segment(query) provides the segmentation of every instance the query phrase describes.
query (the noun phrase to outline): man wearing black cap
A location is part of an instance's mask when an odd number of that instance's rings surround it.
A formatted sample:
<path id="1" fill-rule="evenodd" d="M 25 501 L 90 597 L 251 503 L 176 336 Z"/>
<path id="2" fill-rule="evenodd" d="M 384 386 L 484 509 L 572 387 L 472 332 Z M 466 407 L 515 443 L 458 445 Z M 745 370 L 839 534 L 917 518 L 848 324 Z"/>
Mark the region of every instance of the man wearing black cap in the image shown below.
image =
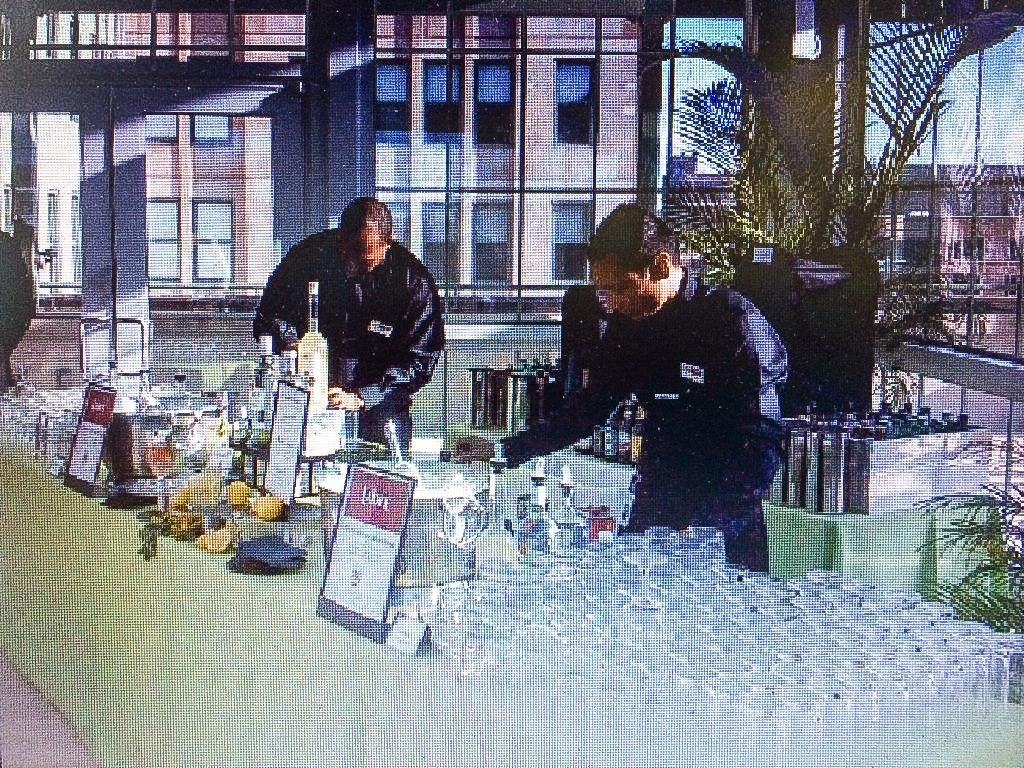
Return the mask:
<path id="1" fill-rule="evenodd" d="M 724 533 L 727 558 L 755 570 L 768 570 L 767 535 L 761 502 L 781 459 L 782 439 L 776 385 L 785 379 L 788 357 L 776 333 L 751 303 L 731 289 L 705 287 L 680 262 L 670 228 L 635 203 L 617 207 L 599 226 L 587 252 L 601 313 L 585 386 L 570 394 L 560 411 L 544 425 L 501 441 L 510 466 L 559 449 L 589 434 L 621 400 L 635 393 L 646 413 L 644 440 L 634 479 L 635 502 L 627 530 L 640 531 L 654 525 L 719 527 Z M 456 455 L 472 459 L 482 451 L 479 442 L 472 439 L 457 445 Z"/>
<path id="2" fill-rule="evenodd" d="M 308 328 L 307 283 L 319 281 L 319 329 L 328 341 L 331 406 L 361 411 L 360 434 L 367 440 L 386 442 L 385 423 L 394 421 L 404 451 L 409 447 L 412 430 L 410 407 L 413 394 L 430 380 L 445 342 L 441 305 L 435 282 L 426 267 L 410 252 L 392 239 L 392 217 L 386 205 L 372 198 L 357 198 L 344 209 L 338 227 L 310 236 L 293 247 L 270 276 L 256 314 L 253 336 L 272 335 L 277 352 L 294 347 Z"/>

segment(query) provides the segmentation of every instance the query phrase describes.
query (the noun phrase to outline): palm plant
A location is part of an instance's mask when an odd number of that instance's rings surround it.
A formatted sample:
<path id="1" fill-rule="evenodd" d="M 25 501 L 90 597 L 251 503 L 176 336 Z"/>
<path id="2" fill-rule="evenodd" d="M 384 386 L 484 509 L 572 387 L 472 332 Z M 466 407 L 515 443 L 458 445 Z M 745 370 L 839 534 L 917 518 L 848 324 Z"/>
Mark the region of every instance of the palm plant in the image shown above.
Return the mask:
<path id="1" fill-rule="evenodd" d="M 854 383 L 836 398 L 841 409 L 847 396 L 862 408 L 869 401 L 875 342 L 909 334 L 948 334 L 941 321 L 941 304 L 930 289 L 928 269 L 900 275 L 883 287 L 875 245 L 887 200 L 946 102 L 941 98 L 944 79 L 958 62 L 1007 38 L 1024 19 L 1020 13 L 994 10 L 951 22 L 938 13 L 913 24 L 873 24 L 865 81 L 849 76 L 847 98 L 854 99 L 862 82 L 869 129 L 881 132 L 880 149 L 875 157 L 865 158 L 857 129 L 842 123 L 850 109 L 837 109 L 837 86 L 834 62 L 793 60 L 784 72 L 775 72 L 735 45 L 684 43 L 677 51 L 680 56 L 700 58 L 720 65 L 734 77 L 686 94 L 680 100 L 674 130 L 725 182 L 712 187 L 687 179 L 667 196 L 682 245 L 704 256 L 708 280 L 731 283 L 756 244 L 773 244 L 792 274 L 791 289 L 774 298 L 755 299 L 789 344 L 792 362 L 811 369 L 835 363 L 837 349 L 846 348 L 843 374 Z M 803 296 L 845 280 L 846 291 L 829 295 L 827 315 L 801 325 L 793 319 Z M 809 349 L 828 349 L 827 358 L 799 360 L 799 352 Z M 808 338 L 808 333 L 820 334 L 822 318 L 832 336 Z"/>
<path id="2" fill-rule="evenodd" d="M 1024 493 L 1019 487 L 1011 486 L 1006 491 L 993 487 L 984 495 L 956 495 L 939 498 L 923 506 L 928 511 L 952 510 L 959 515 L 939 536 L 938 546 L 945 552 L 955 552 L 967 557 L 974 567 L 958 582 L 939 582 L 932 597 L 956 606 L 960 619 L 985 621 L 997 630 L 1024 633 Z"/>

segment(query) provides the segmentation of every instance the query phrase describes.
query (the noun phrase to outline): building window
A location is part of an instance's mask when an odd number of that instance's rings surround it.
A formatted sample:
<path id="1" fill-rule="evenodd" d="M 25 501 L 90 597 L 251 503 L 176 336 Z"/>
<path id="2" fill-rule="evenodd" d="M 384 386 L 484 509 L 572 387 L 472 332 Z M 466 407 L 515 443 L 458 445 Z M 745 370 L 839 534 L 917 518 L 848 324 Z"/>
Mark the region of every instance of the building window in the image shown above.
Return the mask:
<path id="1" fill-rule="evenodd" d="M 145 136 L 147 141 L 163 141 L 172 142 L 177 140 L 178 136 L 178 124 L 177 115 L 171 114 L 148 114 L 145 118 Z"/>
<path id="2" fill-rule="evenodd" d="M 555 281 L 582 281 L 587 279 L 587 246 L 591 232 L 592 208 L 591 203 L 580 201 L 568 201 L 552 203 L 552 274 Z"/>
<path id="3" fill-rule="evenodd" d="M 591 86 L 592 82 L 593 66 L 592 62 L 582 62 L 578 60 L 555 62 L 556 138 L 559 143 L 578 144 L 589 144 L 593 142 L 594 105 Z"/>
<path id="4" fill-rule="evenodd" d="M 71 240 L 72 258 L 74 273 L 74 280 L 76 284 L 80 284 L 82 277 L 82 261 L 81 222 L 80 199 L 78 193 L 73 193 L 71 197 Z"/>
<path id="5" fill-rule="evenodd" d="M 446 230 L 445 206 L 444 202 L 424 202 L 422 210 L 422 255 L 423 261 L 438 284 L 460 283 L 459 261 L 460 243 L 460 218 L 458 202 L 448 206 L 447 227 Z"/>
<path id="6" fill-rule="evenodd" d="M 209 115 L 197 114 L 192 116 L 192 135 L 193 143 L 200 144 L 224 144 L 229 142 L 231 137 L 230 117 L 226 115 Z"/>
<path id="7" fill-rule="evenodd" d="M 410 205 L 408 199 L 403 199 L 386 201 L 392 215 L 393 229 L 392 236 L 394 240 L 408 248 L 410 241 Z"/>
<path id="8" fill-rule="evenodd" d="M 512 68 L 509 63 L 499 62 L 481 62 L 476 66 L 475 79 L 475 102 L 474 137 L 477 144 L 488 144 L 511 145 L 513 141 L 513 123 Z"/>
<path id="9" fill-rule="evenodd" d="M 511 16 L 479 16 L 479 37 L 481 47 L 511 47 L 515 44 L 516 28 L 516 18 Z"/>
<path id="10" fill-rule="evenodd" d="M 47 192 L 46 215 L 47 228 L 46 239 L 49 248 L 55 249 L 59 249 L 60 242 L 59 231 L 60 227 L 59 210 L 59 193 L 56 191 Z"/>
<path id="11" fill-rule="evenodd" d="M 407 142 L 410 127 L 409 88 L 409 63 L 404 61 L 378 61 L 376 67 L 376 88 L 375 127 L 378 132 L 377 140 L 387 143 Z"/>
<path id="12" fill-rule="evenodd" d="M 49 274 L 51 282 L 60 282 L 61 276 L 60 217 L 60 204 L 59 193 L 55 191 L 47 192 L 46 201 L 46 241 L 48 245 Z"/>
<path id="13" fill-rule="evenodd" d="M 973 254 L 971 248 L 971 238 L 965 238 L 954 242 L 952 257 L 956 260 L 960 260 L 969 261 L 972 257 L 976 257 L 978 264 L 984 261 L 985 242 L 983 237 L 974 238 L 974 249 Z"/>
<path id="14" fill-rule="evenodd" d="M 461 110 L 462 71 L 460 65 L 454 64 L 450 67 L 444 62 L 425 62 L 424 67 L 424 137 L 426 141 L 442 141 L 450 139 L 461 132 L 462 115 Z"/>
<path id="15" fill-rule="evenodd" d="M 167 281 L 180 281 L 179 224 L 179 209 L 178 202 L 174 200 L 149 200 L 147 204 L 147 226 L 148 272 L 150 280 Z"/>
<path id="16" fill-rule="evenodd" d="M 472 218 L 473 244 L 473 282 L 495 282 L 509 284 L 512 278 L 512 250 L 511 246 L 512 232 L 512 205 L 507 202 L 483 202 L 474 205 Z"/>
<path id="17" fill-rule="evenodd" d="M 194 279 L 200 281 L 214 281 L 225 282 L 230 280 L 232 275 L 232 202 L 198 202 L 194 203 Z"/>
<path id="18" fill-rule="evenodd" d="M 906 237 L 900 243 L 902 251 L 899 266 L 904 269 L 925 269 L 930 265 L 931 241 L 926 237 Z"/>

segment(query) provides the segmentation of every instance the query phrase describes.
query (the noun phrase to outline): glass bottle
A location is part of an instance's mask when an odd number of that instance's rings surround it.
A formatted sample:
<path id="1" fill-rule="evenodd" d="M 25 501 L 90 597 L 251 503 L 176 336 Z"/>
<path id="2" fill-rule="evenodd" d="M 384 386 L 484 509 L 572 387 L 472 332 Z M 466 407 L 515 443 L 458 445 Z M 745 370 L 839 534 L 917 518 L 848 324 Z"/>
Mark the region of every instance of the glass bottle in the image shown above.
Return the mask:
<path id="1" fill-rule="evenodd" d="M 313 281 L 308 284 L 308 298 L 309 308 L 308 329 L 299 342 L 298 349 L 298 371 L 305 379 L 310 391 L 310 411 L 324 411 L 327 407 L 328 373 L 328 346 L 326 338 L 319 332 L 318 320 L 319 316 L 319 282 Z"/>

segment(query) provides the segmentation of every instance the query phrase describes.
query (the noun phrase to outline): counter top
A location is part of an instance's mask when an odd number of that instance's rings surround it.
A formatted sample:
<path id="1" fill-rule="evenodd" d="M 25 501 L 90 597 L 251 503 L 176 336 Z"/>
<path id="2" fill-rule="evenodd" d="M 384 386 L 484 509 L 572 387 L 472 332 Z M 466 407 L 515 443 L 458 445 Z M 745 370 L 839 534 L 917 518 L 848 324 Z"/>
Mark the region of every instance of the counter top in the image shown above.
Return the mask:
<path id="1" fill-rule="evenodd" d="M 98 761 L 107 766 L 311 766 L 323 765 L 484 766 L 562 765 L 841 766 L 864 765 L 1014 767 L 1024 764 L 1024 706 L 966 705 L 954 714 L 907 711 L 903 717 L 833 729 L 816 722 L 758 722 L 750 713 L 717 707 L 696 711 L 647 711 L 642 695 L 614 706 L 593 689 L 572 692 L 572 679 L 553 681 L 577 705 L 554 712 L 550 686 L 503 687 L 498 679 L 462 676 L 434 653 L 408 658 L 343 630 L 314 614 L 324 560 L 314 544 L 304 570 L 287 576 L 258 577 L 227 572 L 225 560 L 184 543 L 161 538 L 157 558 L 145 563 L 138 554 L 138 525 L 131 513 L 107 508 L 68 489 L 26 457 L 0 452 L 0 652 L 51 702 L 69 717 Z"/>

